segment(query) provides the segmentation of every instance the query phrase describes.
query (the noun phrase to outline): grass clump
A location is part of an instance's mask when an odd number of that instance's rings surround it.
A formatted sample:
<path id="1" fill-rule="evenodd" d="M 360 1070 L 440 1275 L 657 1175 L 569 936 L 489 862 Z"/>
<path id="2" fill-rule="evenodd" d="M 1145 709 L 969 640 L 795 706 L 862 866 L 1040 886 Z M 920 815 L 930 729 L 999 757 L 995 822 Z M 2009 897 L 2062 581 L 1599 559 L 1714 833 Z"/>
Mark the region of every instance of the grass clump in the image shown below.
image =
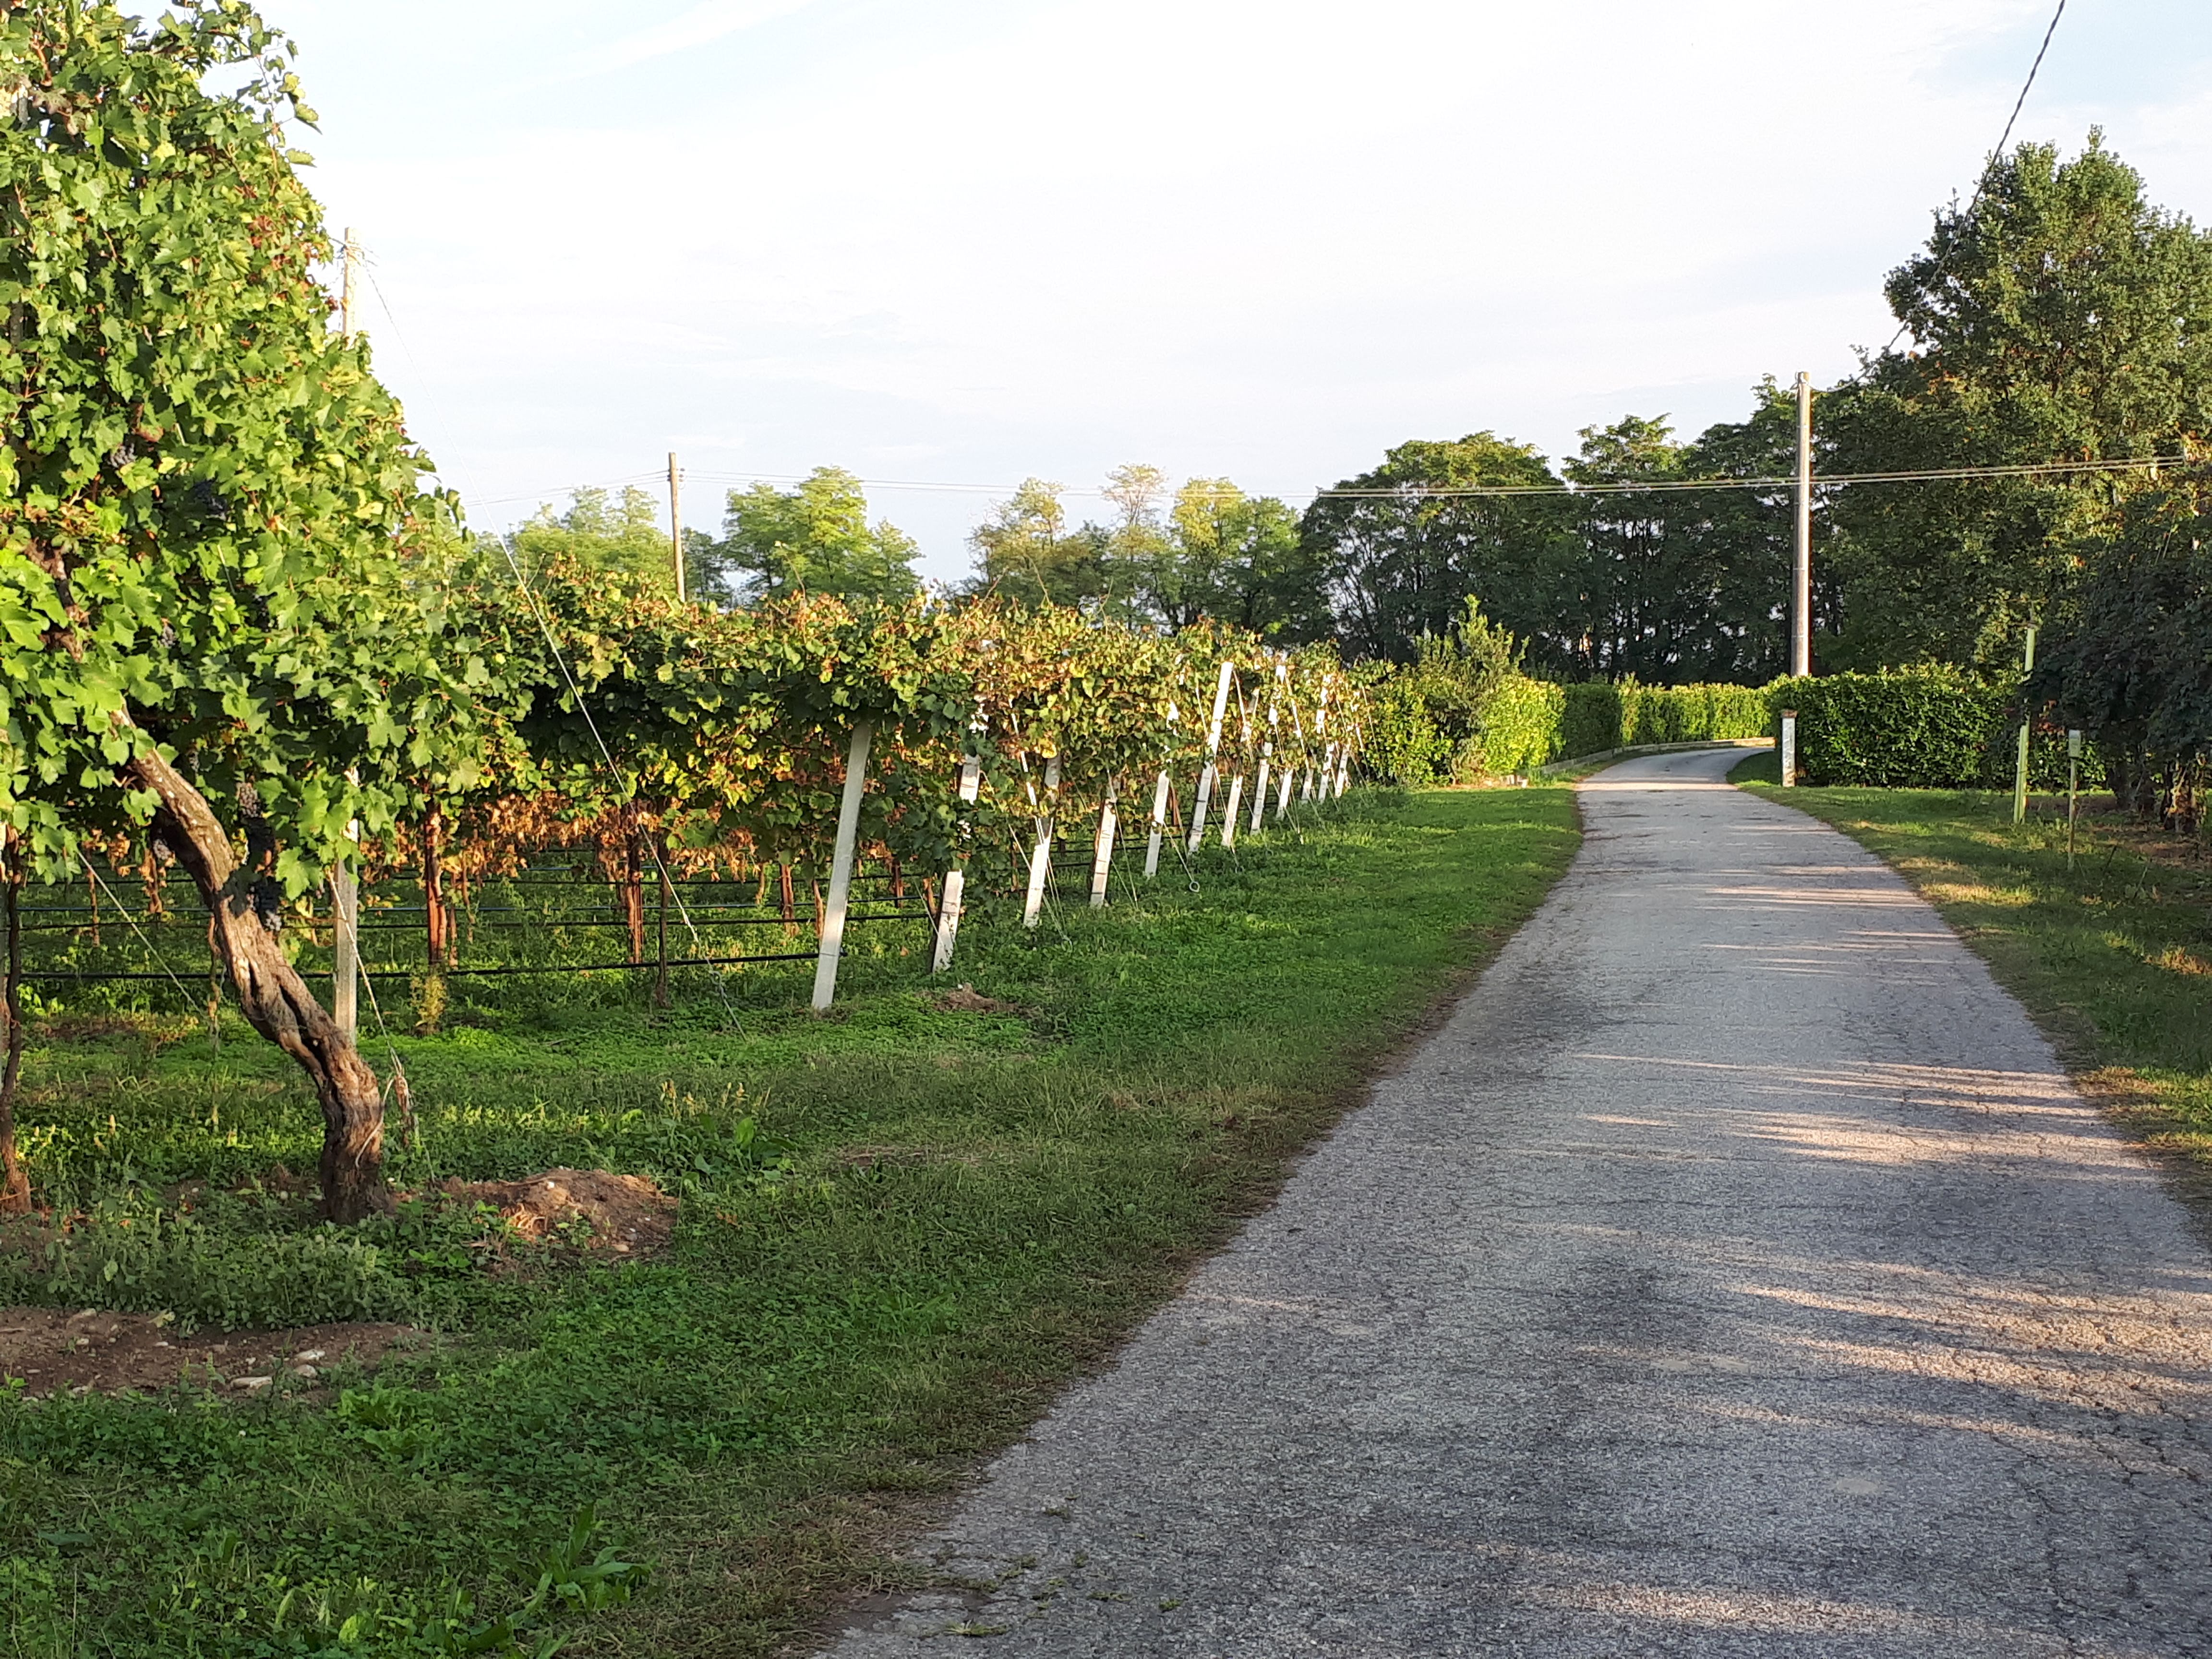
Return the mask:
<path id="1" fill-rule="evenodd" d="M 162 1209 L 161 1239 L 109 1275 L 88 1243 L 70 1269 L 87 1305 L 188 1302 L 212 1322 L 280 1311 L 229 1301 L 227 1249 L 293 1241 L 301 1262 L 284 1316 L 398 1297 L 443 1340 L 331 1387 L 234 1401 L 197 1394 L 0 1401 L 0 1653 L 207 1654 L 525 1650 L 557 1633 L 579 1654 L 769 1654 L 884 1563 L 884 1547 L 928 1498 L 1024 1428 L 1070 1377 L 1098 1359 L 1267 1196 L 1375 1062 L 1540 902 L 1576 844 L 1570 792 L 1367 793 L 1141 890 L 1116 875 L 1111 909 L 1056 902 L 1033 932 L 1002 901 L 972 910 L 960 939 L 964 998 L 922 974 L 926 940 L 889 936 L 850 957 L 833 1018 L 808 1016 L 803 968 L 678 981 L 678 1006 L 655 1012 L 634 981 L 451 982 L 438 1036 L 396 1035 L 371 1051 L 412 1079 L 415 1126 L 394 1137 L 401 1184 L 515 1178 L 560 1165 L 646 1176 L 684 1199 L 665 1252 L 619 1267 L 572 1252 L 501 1273 L 452 1260 L 469 1242 L 432 1228 L 359 1231 L 350 1265 L 324 1261 L 313 1225 L 252 1196 L 272 1167 L 310 1168 L 319 1125 L 313 1105 L 267 1044 L 89 1030 L 34 1051 L 21 1113 L 41 1192 L 121 1224 Z M 624 1564 L 652 1563 L 652 1589 L 629 1597 L 540 1587 L 586 1510 Z M 182 1182 L 222 1195 L 182 1231 L 168 1195 Z"/>
<path id="2" fill-rule="evenodd" d="M 2169 836 L 2111 810 L 2108 798 L 2084 796 L 2069 866 L 2063 796 L 2035 796 L 2027 822 L 2014 824 L 2010 792 L 1801 787 L 1779 791 L 1778 762 L 1770 751 L 1739 765 L 1732 778 L 1832 823 L 1893 866 L 1929 900 L 2052 1036 L 2069 1067 L 2145 1139 L 2212 1163 L 2212 866 L 2200 843 Z"/>

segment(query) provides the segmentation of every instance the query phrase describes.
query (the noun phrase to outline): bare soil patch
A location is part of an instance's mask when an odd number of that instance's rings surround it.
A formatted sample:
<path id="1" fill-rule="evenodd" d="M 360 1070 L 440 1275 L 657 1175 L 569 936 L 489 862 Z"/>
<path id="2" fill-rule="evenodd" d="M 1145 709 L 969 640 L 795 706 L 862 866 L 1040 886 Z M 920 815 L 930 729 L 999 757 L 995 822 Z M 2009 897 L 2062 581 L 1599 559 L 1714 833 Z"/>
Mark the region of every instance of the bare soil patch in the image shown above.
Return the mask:
<path id="1" fill-rule="evenodd" d="M 951 990 L 931 998 L 932 1006 L 940 1011 L 995 1014 L 1018 1014 L 1020 1011 L 1017 1003 L 978 994 L 970 984 L 963 982 Z"/>
<path id="2" fill-rule="evenodd" d="M 18 1378 L 31 1398 L 61 1393 L 153 1391 L 186 1381 L 250 1395 L 276 1385 L 279 1379 L 312 1382 L 343 1360 L 373 1366 L 392 1349 L 410 1347 L 426 1334 L 402 1323 L 331 1322 L 280 1330 L 179 1334 L 165 1316 L 101 1310 L 77 1311 L 21 1306 L 0 1309 L 0 1386 Z"/>
<path id="3" fill-rule="evenodd" d="M 481 1202 L 495 1209 L 519 1236 L 534 1241 L 574 1242 L 592 1254 L 612 1259 L 630 1259 L 659 1252 L 669 1244 L 678 1200 L 642 1176 L 560 1167 L 520 1181 L 465 1182 L 453 1178 L 434 1184 L 431 1190 L 453 1200 Z"/>

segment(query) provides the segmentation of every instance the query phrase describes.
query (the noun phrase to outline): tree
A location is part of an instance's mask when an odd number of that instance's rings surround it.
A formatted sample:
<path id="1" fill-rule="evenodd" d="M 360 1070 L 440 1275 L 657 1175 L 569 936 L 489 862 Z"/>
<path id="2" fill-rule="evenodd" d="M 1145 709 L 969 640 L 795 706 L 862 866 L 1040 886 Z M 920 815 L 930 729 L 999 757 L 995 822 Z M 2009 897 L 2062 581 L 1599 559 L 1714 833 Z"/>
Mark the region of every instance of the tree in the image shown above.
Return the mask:
<path id="1" fill-rule="evenodd" d="M 2082 154 L 2063 163 L 2055 147 L 2026 143 L 1992 161 L 1972 202 L 1940 211 L 1926 248 L 1889 275 L 1887 299 L 1911 339 L 1907 350 L 1881 352 L 1826 401 L 1825 422 L 1843 470 L 1862 471 L 2119 459 L 2191 451 L 2212 426 L 2212 243 L 2186 220 L 2147 202 L 2141 177 L 2111 153 L 2094 130 Z M 1928 659 L 1986 664 L 2015 659 L 2021 629 L 2062 617 L 2076 571 L 2117 526 L 2122 505 L 2149 479 L 2144 475 L 1853 487 L 1837 503 L 1843 602 L 1838 663 L 1865 665 Z"/>
<path id="2" fill-rule="evenodd" d="M 424 495 L 398 404 L 372 375 L 366 343 L 340 339 L 310 267 L 332 252 L 283 132 L 286 118 L 310 125 L 283 40 L 241 0 L 184 0 L 149 27 L 103 0 L 13 0 L 0 14 L 0 83 L 12 85 L 14 117 L 0 145 L 0 299 L 9 322 L 0 349 L 0 814 L 40 875 L 71 872 L 87 830 L 149 834 L 190 873 L 210 913 L 212 939 L 247 1018 L 312 1079 L 324 1119 L 323 1206 L 333 1218 L 353 1219 L 384 1206 L 381 1103 L 374 1075 L 289 963 L 281 935 L 287 909 L 316 886 L 356 817 L 372 835 L 389 827 L 411 770 L 465 774 L 476 764 L 466 664 L 447 667 L 436 632 L 437 585 L 422 561 L 455 534 L 450 501 Z M 237 82 L 237 92 L 204 91 L 206 78 Z"/>
<path id="3" fill-rule="evenodd" d="M 886 520 L 870 526 L 864 489 L 857 477 L 840 468 L 821 467 L 788 492 L 763 483 L 728 495 L 723 539 L 708 551 L 709 580 L 721 583 L 746 602 L 801 592 L 864 599 L 901 600 L 919 592 L 920 585 L 911 565 L 920 552 L 916 542 Z"/>
<path id="4" fill-rule="evenodd" d="M 1478 486 L 1556 489 L 1560 483 L 1541 453 L 1485 431 L 1453 441 L 1411 441 L 1389 451 L 1382 466 L 1326 491 L 1306 509 L 1301 529 L 1310 556 L 1326 572 L 1340 639 L 1353 653 L 1411 662 L 1423 637 L 1440 637 L 1458 621 L 1468 599 L 1476 597 L 1510 631 L 1529 641 L 1532 658 L 1546 666 L 1572 659 L 1577 642 L 1561 636 L 1560 586 L 1576 557 L 1571 521 L 1556 499 L 1437 494 Z"/>
<path id="5" fill-rule="evenodd" d="M 994 504 L 992 517 L 971 532 L 970 542 L 978 556 L 977 588 L 994 591 L 1019 604 L 1078 606 L 1105 598 L 1112 586 L 1108 568 L 1110 550 L 1109 533 L 1089 525 L 1071 534 L 1067 529 L 1058 484 L 1030 477 L 1007 501 Z"/>
<path id="6" fill-rule="evenodd" d="M 568 511 L 556 515 L 550 504 L 541 504 L 534 516 L 506 537 L 507 544 L 523 570 L 532 576 L 562 560 L 576 568 L 637 577 L 653 590 L 674 592 L 673 562 L 667 523 L 658 499 L 646 489 L 632 484 L 614 498 L 603 488 L 576 489 Z M 687 586 L 696 589 L 700 570 L 699 549 L 687 547 Z"/>
<path id="7" fill-rule="evenodd" d="M 1146 593 L 1149 607 L 1172 627 L 1185 627 L 1207 617 L 1285 642 L 1304 643 L 1330 637 L 1333 629 L 1323 563 L 1301 534 L 1297 514 L 1277 497 L 1250 498 L 1227 478 L 1192 478 L 1178 492 L 1171 512 L 1170 543 L 1147 574 Z"/>

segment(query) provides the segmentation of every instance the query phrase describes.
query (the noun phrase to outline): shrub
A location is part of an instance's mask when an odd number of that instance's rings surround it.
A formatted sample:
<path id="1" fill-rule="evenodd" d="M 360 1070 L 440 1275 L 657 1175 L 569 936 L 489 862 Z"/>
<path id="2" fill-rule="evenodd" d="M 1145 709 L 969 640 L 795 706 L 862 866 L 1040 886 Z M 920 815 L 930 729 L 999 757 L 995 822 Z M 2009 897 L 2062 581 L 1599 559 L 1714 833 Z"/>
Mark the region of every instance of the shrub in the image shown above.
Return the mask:
<path id="1" fill-rule="evenodd" d="M 1806 781 L 1816 785 L 1942 788 L 2010 787 L 2015 775 L 2021 695 L 2017 678 L 1983 679 L 1947 665 L 1928 665 L 1776 683 L 1766 693 L 1777 720 L 1781 708 L 1794 706 L 1798 713 L 1796 757 Z M 2030 779 L 2034 788 L 2064 788 L 2069 773 L 2063 727 L 2039 716 L 2031 738 Z M 2084 787 L 2103 783 L 2105 772 L 2095 753 L 2083 755 L 2081 778 Z"/>
<path id="2" fill-rule="evenodd" d="M 1455 773 L 1482 776 L 1522 775 L 1559 757 L 1559 730 L 1565 702 L 1565 688 L 1516 674 L 1497 683 L 1483 710 L 1481 731 L 1462 745 Z"/>

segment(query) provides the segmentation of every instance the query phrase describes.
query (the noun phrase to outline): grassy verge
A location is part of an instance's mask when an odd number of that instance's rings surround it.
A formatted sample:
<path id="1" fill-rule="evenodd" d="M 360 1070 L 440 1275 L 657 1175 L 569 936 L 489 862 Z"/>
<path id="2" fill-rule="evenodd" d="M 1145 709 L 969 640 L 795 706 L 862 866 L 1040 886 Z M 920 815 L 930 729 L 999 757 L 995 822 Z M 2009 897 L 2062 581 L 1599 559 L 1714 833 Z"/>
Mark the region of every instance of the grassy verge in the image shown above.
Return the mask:
<path id="1" fill-rule="evenodd" d="M 1035 934 L 988 915 L 963 935 L 962 977 L 1000 1006 L 947 1009 L 896 951 L 854 963 L 852 997 L 829 1022 L 805 1017 L 799 975 L 751 977 L 655 1015 L 627 985 L 580 981 L 449 1010 L 449 1036 L 395 1042 L 413 1080 L 420 1133 L 401 1157 L 405 1179 L 513 1177 L 562 1164 L 649 1175 L 684 1196 L 672 1249 L 659 1260 L 611 1269 L 564 1256 L 487 1273 L 430 1220 L 402 1218 L 338 1267 L 294 1273 L 286 1318 L 366 1285 L 442 1334 L 440 1346 L 313 1392 L 0 1400 L 0 1656 L 526 1652 L 557 1633 L 580 1654 L 765 1654 L 883 1570 L 884 1545 L 1118 1340 L 1266 1197 L 1376 1060 L 1539 902 L 1574 848 L 1570 792 L 1535 789 L 1356 797 L 1326 821 L 1205 855 L 1196 892 L 1168 879 L 1101 914 L 1059 908 Z M 222 1192 L 276 1163 L 312 1167 L 314 1112 L 267 1045 L 101 1021 L 37 1049 L 22 1113 L 40 1182 L 141 1238 L 179 1182 Z M 143 1306 L 154 1285 L 214 1285 L 207 1307 L 252 1306 L 258 1259 L 329 1232 L 252 1193 L 208 1205 L 202 1237 L 86 1277 L 70 1296 Z M 641 1592 L 614 1564 L 649 1560 Z"/>
<path id="2" fill-rule="evenodd" d="M 2053 1037 L 2069 1066 L 2144 1139 L 2212 1164 L 2212 866 L 2197 848 L 2112 813 L 2086 799 L 2069 868 L 2063 799 L 2037 797 L 2028 822 L 2014 825 L 2008 793 L 1799 787 L 1782 794 L 1776 757 L 1767 751 L 1735 768 L 1731 777 L 1833 824 L 1888 862 L 1923 892 Z"/>

